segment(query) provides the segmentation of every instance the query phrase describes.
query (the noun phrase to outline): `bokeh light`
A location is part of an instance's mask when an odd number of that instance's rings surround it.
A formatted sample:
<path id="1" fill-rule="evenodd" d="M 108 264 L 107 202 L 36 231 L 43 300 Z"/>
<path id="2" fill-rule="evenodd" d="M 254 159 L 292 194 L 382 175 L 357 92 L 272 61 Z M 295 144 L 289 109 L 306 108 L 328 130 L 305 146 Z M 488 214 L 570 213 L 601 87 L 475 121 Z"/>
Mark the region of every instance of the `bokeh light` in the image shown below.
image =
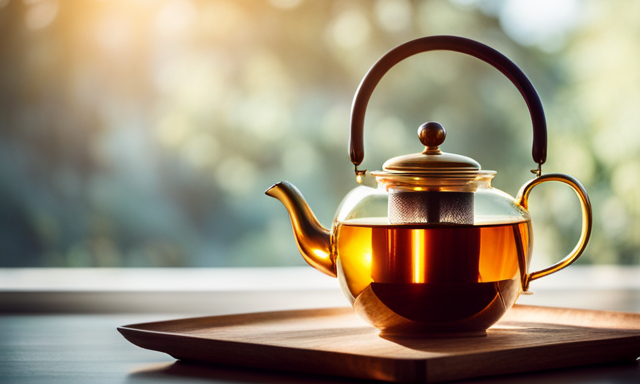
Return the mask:
<path id="1" fill-rule="evenodd" d="M 37 266 L 100 267 L 302 265 L 285 212 L 280 204 L 264 196 L 262 191 L 275 182 L 288 179 L 303 192 L 322 223 L 329 226 L 341 198 L 356 185 L 346 151 L 352 95 L 369 67 L 386 51 L 410 39 L 437 34 L 463 35 L 497 48 L 522 67 L 540 92 L 549 125 L 549 156 L 543 172 L 563 172 L 577 177 L 585 184 L 593 200 L 595 225 L 591 244 L 579 263 L 640 263 L 640 123 L 640 25 L 637 21 L 640 4 L 619 1 L 433 0 L 320 1 L 298 0 L 139 0 L 83 1 L 61 0 L 0 0 L 0 267 Z M 423 121 L 439 120 L 449 132 L 445 150 L 473 157 L 486 169 L 498 170 L 494 185 L 513 195 L 531 175 L 531 128 L 527 109 L 517 90 L 499 73 L 485 64 L 457 54 L 437 52 L 416 56 L 392 69 L 375 91 L 367 113 L 365 169 L 379 169 L 387 158 L 421 150 L 414 131 Z M 537 187 L 530 200 L 535 232 L 534 267 L 547 265 L 572 250 L 580 229 L 579 204 L 571 191 L 562 186 Z"/>

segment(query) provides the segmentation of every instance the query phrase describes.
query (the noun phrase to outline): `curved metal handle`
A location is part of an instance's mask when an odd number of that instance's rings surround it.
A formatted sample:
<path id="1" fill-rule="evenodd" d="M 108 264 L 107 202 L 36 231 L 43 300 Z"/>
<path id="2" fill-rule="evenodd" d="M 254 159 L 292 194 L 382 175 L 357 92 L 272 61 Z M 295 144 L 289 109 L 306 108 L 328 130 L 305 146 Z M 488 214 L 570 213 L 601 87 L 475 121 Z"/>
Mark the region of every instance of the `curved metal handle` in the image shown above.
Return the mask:
<path id="1" fill-rule="evenodd" d="M 549 181 L 558 181 L 569 185 L 576 193 L 580 199 L 582 214 L 582 229 L 580 238 L 577 244 L 570 254 L 558 262 L 547 268 L 527 274 L 523 283 L 523 291 L 527 291 L 530 282 L 558 271 L 570 265 L 582 254 L 586 247 L 591 234 L 592 224 L 592 212 L 590 200 L 585 189 L 579 181 L 571 176 L 563 174 L 547 174 L 531 180 L 524 185 L 520 190 L 516 198 L 516 202 L 526 209 L 528 209 L 528 197 L 533 187 L 542 183 Z"/>
<path id="2" fill-rule="evenodd" d="M 372 66 L 361 82 L 355 94 L 352 106 L 351 119 L 350 158 L 356 168 L 364 159 L 363 129 L 366 109 L 372 93 L 383 76 L 395 65 L 406 58 L 421 52 L 437 50 L 445 50 L 459 52 L 475 57 L 488 63 L 497 69 L 512 81 L 523 97 L 529 109 L 533 125 L 533 145 L 532 152 L 533 160 L 541 166 L 546 160 L 547 137 L 545 116 L 541 102 L 534 87 L 520 68 L 506 57 L 496 50 L 473 40 L 454 36 L 432 36 L 413 40 L 396 47 L 385 54 Z"/>

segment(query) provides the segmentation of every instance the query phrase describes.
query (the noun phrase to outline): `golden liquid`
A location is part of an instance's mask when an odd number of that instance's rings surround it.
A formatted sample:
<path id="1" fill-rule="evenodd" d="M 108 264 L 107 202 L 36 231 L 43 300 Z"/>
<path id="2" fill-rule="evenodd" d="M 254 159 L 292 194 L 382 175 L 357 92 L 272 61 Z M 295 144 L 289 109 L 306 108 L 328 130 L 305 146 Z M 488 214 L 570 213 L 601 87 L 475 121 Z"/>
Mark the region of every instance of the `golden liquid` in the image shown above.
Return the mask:
<path id="1" fill-rule="evenodd" d="M 451 331 L 485 329 L 498 319 L 515 301 L 520 292 L 522 280 L 527 269 L 531 245 L 531 226 L 529 221 L 471 225 L 431 224 L 393 225 L 375 224 L 354 221 L 340 224 L 335 244 L 338 257 L 338 274 L 344 291 L 350 298 L 357 311 L 381 329 L 396 327 L 397 323 L 407 320 L 424 324 L 441 324 L 435 330 L 442 329 Z M 398 314 L 402 319 L 391 319 Z"/>

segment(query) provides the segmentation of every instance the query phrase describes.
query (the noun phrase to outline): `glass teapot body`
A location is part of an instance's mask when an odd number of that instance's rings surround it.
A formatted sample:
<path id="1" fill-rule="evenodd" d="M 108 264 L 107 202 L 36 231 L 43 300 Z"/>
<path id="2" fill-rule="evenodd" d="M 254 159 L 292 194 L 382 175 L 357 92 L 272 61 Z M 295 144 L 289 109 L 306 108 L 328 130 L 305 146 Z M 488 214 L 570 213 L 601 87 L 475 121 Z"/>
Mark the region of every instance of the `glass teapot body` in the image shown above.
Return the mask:
<path id="1" fill-rule="evenodd" d="M 524 289 L 532 247 L 531 221 L 528 211 L 513 197 L 490 186 L 495 171 L 478 172 L 473 200 L 473 223 L 427 222 L 410 222 L 392 224 L 389 218 L 389 193 L 383 182 L 376 188 L 360 186 L 351 191 L 340 205 L 331 230 L 333 255 L 341 288 L 359 315 L 387 333 L 414 333 L 418 332 L 441 333 L 482 333 L 510 308 Z"/>

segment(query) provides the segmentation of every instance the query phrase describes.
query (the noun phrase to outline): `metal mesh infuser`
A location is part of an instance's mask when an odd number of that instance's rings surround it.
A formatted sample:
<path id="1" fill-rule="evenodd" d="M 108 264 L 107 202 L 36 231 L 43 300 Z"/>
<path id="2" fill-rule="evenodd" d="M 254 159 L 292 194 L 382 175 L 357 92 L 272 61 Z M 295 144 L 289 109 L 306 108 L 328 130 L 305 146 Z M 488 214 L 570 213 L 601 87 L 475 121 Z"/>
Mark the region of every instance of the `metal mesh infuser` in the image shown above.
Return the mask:
<path id="1" fill-rule="evenodd" d="M 388 212 L 390 224 L 427 223 L 444 223 L 467 224 L 474 224 L 474 193 L 470 192 L 412 192 L 392 191 L 389 195 L 389 205 Z"/>

